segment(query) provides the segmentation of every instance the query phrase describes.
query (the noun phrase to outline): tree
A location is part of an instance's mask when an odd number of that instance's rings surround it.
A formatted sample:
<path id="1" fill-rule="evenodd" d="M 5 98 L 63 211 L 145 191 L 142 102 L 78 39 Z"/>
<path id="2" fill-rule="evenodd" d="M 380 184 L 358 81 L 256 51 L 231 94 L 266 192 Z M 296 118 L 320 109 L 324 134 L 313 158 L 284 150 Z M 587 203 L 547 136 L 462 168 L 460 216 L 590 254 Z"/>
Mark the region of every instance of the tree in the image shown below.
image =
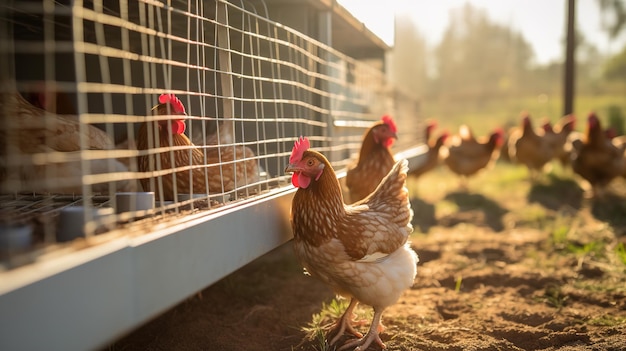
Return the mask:
<path id="1" fill-rule="evenodd" d="M 626 2 L 623 0 L 598 0 L 599 5 L 604 17 L 605 27 L 611 38 L 616 38 L 625 27 L 626 29 Z"/>
<path id="2" fill-rule="evenodd" d="M 395 15 L 395 30 L 396 32 L 392 58 L 391 71 L 392 79 L 395 84 L 412 93 L 417 96 L 422 96 L 428 84 L 426 71 L 428 51 L 425 40 L 412 21 L 409 16 Z"/>
<path id="3" fill-rule="evenodd" d="M 626 82 L 626 47 L 624 47 L 622 51 L 609 59 L 606 63 L 604 67 L 604 76 L 607 80 L 616 81 L 622 81 Z"/>
<path id="4" fill-rule="evenodd" d="M 462 7 L 451 11 L 449 23 L 442 40 L 435 50 L 435 55 L 437 63 L 437 85 L 441 93 L 448 95 L 475 98 L 485 98 L 489 96 L 513 94 L 519 92 L 523 85 L 534 54 L 530 45 L 520 33 L 514 31 L 509 28 L 491 21 L 484 10 L 476 8 L 467 3 Z"/>

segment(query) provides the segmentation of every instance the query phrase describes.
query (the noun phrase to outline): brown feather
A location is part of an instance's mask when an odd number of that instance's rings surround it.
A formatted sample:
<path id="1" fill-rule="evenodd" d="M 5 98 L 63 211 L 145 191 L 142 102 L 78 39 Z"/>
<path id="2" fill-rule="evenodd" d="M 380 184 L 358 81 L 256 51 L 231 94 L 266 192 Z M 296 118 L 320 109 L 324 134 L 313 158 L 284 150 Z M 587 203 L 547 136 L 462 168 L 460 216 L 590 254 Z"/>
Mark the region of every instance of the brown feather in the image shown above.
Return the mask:
<path id="1" fill-rule="evenodd" d="M 259 172 L 253 151 L 246 147 L 240 145 L 234 146 L 214 146 L 200 147 L 193 144 L 185 134 L 172 134 L 167 127 L 167 123 L 161 122 L 142 123 L 137 138 L 137 148 L 142 151 L 157 147 L 177 147 L 162 152 L 139 157 L 138 167 L 141 172 L 151 172 L 154 176 L 140 180 L 145 191 L 155 191 L 159 197 L 160 192 L 157 180 L 159 176 L 163 184 L 163 199 L 168 200 L 174 200 L 174 176 L 176 180 L 176 193 L 181 194 L 214 194 L 231 191 L 235 189 L 258 181 Z M 164 115 L 169 114 L 164 107 L 156 107 L 157 113 Z"/>
<path id="2" fill-rule="evenodd" d="M 406 171 L 402 172 L 398 162 L 393 170 L 368 197 L 352 205 L 345 205 L 339 183 L 330 163 L 322 154 L 310 150 L 305 152 L 303 158 L 312 157 L 325 164 L 324 171 L 318 181 L 312 181 L 307 189 L 300 188 L 294 197 L 292 208 L 294 235 L 296 241 L 303 241 L 316 248 L 334 238 L 342 241 L 346 253 L 355 260 L 376 252 L 392 253 L 405 243 L 412 229 L 410 222 L 412 215 L 408 198 L 408 192 L 405 187 Z M 380 232 L 387 233 L 383 239 L 375 236 Z"/>
<path id="3" fill-rule="evenodd" d="M 349 199 L 352 204 L 364 198 L 374 191 L 381 181 L 393 167 L 395 161 L 390 149 L 375 141 L 374 134 L 375 129 L 385 124 L 380 121 L 368 129 L 364 135 L 358 159 L 350 165 L 349 164 L 346 176 L 346 185 L 349 191 Z"/>

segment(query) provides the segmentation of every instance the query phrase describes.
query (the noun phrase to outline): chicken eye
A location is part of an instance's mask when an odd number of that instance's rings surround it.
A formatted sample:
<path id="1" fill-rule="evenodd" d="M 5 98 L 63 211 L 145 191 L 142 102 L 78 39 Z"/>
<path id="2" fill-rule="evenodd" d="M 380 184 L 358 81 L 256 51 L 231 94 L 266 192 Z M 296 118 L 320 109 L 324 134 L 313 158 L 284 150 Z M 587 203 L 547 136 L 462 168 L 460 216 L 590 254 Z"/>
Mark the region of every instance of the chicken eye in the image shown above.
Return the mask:
<path id="1" fill-rule="evenodd" d="M 314 159 L 309 159 L 307 162 L 307 166 L 313 166 L 315 163 Z"/>

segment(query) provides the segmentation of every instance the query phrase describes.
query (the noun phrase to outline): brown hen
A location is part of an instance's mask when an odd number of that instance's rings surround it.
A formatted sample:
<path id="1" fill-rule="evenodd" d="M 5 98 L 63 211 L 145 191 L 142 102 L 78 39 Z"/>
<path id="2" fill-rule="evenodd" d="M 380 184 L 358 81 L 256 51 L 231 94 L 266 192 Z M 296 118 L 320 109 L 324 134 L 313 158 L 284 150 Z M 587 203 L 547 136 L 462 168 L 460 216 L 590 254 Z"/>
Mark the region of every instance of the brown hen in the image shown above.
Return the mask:
<path id="1" fill-rule="evenodd" d="M 291 213 L 295 253 L 308 273 L 326 283 L 338 294 L 351 299 L 349 306 L 336 324 L 335 335 L 330 341 L 331 346 L 337 343 L 346 331 L 361 338 L 344 343 L 338 350 L 354 349 L 365 350 L 373 342 L 385 348 L 379 336 L 382 326 L 380 322 L 384 309 L 396 303 L 404 291 L 412 286 L 415 278 L 418 258 L 408 243 L 408 237 L 412 230 L 411 221 L 413 214 L 410 206 L 406 184 L 407 160 L 398 161 L 372 194 L 355 205 L 344 205 L 341 188 L 331 164 L 322 154 L 309 149 L 309 139 L 302 138 L 295 144 L 285 172 L 293 173 L 292 182 L 298 189 L 293 198 Z M 355 330 L 352 325 L 352 313 L 358 302 L 374 307 L 374 315 L 369 330 L 365 336 Z"/>
<path id="2" fill-rule="evenodd" d="M 580 143 L 575 144 L 572 156 L 572 167 L 575 173 L 579 175 L 587 181 L 591 186 L 592 196 L 603 196 L 607 185 L 615 178 L 622 175 L 626 166 L 624 163 L 624 146 L 616 146 L 602 128 L 599 118 L 592 112 L 588 117 L 586 130 L 583 138 Z"/>
<path id="3" fill-rule="evenodd" d="M 447 132 L 444 132 L 436 139 L 428 144 L 427 145 L 428 148 L 426 152 L 424 161 L 415 168 L 409 172 L 409 176 L 415 177 L 419 177 L 428 172 L 432 170 L 438 166 L 440 161 L 440 149 L 444 144 L 449 135 Z"/>
<path id="4" fill-rule="evenodd" d="M 553 158 L 557 159 L 563 166 L 568 166 L 570 163 L 570 156 L 567 145 L 569 135 L 574 131 L 575 127 L 576 119 L 574 115 L 568 115 L 563 117 L 556 123 L 554 127 L 548 122 L 543 124 L 544 137 L 552 149 Z"/>
<path id="5" fill-rule="evenodd" d="M 525 113 L 522 116 L 522 124 L 520 128 L 511 133 L 508 142 L 508 150 L 510 159 L 527 167 L 531 180 L 536 180 L 538 175 L 551 160 L 554 156 L 554 149 L 548 138 L 544 137 L 545 133 L 542 129 L 536 130 L 534 129 L 529 115 Z"/>
<path id="6" fill-rule="evenodd" d="M 393 120 L 390 116 L 384 115 L 381 120 L 369 128 L 364 134 L 358 159 L 348 166 L 346 177 L 346 185 L 349 191 L 349 197 L 350 203 L 356 202 L 366 197 L 377 187 L 380 182 L 393 166 L 395 161 L 390 149 L 395 139 L 397 139 L 397 128 Z"/>
<path id="7" fill-rule="evenodd" d="M 503 138 L 503 130 L 497 129 L 485 140 L 479 140 L 475 138 L 468 127 L 464 125 L 461 126 L 459 135 L 453 137 L 450 142 L 446 142 L 445 147 L 440 151 L 444 162 L 451 171 L 461 177 L 460 182 L 461 188 L 467 188 L 467 178 L 490 165 L 498 157 Z"/>
<path id="8" fill-rule="evenodd" d="M 61 115 L 49 112 L 32 105 L 17 92 L 0 94 L 0 115 L 2 119 L 0 126 L 0 138 L 4 144 L 0 150 L 2 157 L 3 169 L 0 173 L 3 191 L 16 192 L 34 192 L 76 194 L 83 193 L 83 176 L 87 174 L 94 175 L 112 172 L 124 172 L 128 169 L 115 159 L 109 159 L 106 154 L 101 156 L 105 159 L 94 159 L 88 163 L 88 169 L 81 163 L 82 151 L 89 150 L 109 150 L 114 148 L 113 142 L 105 132 L 89 124 L 81 124 L 77 115 Z M 111 189 L 122 191 L 134 190 L 134 183 L 130 181 L 118 181 L 112 189 L 107 181 L 93 184 L 92 189 L 94 193 L 108 193 Z M 43 161 L 34 162 L 35 154 L 38 160 L 45 157 Z M 81 138 L 86 145 L 81 145 Z M 8 164 L 9 158 L 14 160 Z M 63 154 L 54 154 L 59 151 Z"/>
<path id="9" fill-rule="evenodd" d="M 193 144 L 184 133 L 185 127 L 184 120 L 175 116 L 187 116 L 181 101 L 172 94 L 159 96 L 159 104 L 154 107 L 155 114 L 161 116 L 173 116 L 173 118 L 143 123 L 138 131 L 137 146 L 138 150 L 151 150 L 150 152 L 139 157 L 138 167 L 141 172 L 151 172 L 153 177 L 141 179 L 144 190 L 156 192 L 157 198 L 167 200 L 175 200 L 178 194 L 214 194 L 228 192 L 258 181 L 258 166 L 253 153 L 249 148 L 235 145 L 223 146 L 208 146 L 203 149 Z"/>

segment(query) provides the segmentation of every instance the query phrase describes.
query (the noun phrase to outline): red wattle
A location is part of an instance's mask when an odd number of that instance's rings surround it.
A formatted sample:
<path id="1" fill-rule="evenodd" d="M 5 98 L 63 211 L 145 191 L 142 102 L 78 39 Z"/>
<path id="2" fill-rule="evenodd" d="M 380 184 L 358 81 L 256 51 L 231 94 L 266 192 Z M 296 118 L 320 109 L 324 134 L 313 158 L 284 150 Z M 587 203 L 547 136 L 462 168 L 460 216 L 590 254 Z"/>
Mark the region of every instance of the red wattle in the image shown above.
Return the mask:
<path id="1" fill-rule="evenodd" d="M 174 120 L 171 125 L 172 127 L 172 133 L 176 135 L 178 135 L 183 134 L 186 128 L 185 122 L 182 120 Z"/>

